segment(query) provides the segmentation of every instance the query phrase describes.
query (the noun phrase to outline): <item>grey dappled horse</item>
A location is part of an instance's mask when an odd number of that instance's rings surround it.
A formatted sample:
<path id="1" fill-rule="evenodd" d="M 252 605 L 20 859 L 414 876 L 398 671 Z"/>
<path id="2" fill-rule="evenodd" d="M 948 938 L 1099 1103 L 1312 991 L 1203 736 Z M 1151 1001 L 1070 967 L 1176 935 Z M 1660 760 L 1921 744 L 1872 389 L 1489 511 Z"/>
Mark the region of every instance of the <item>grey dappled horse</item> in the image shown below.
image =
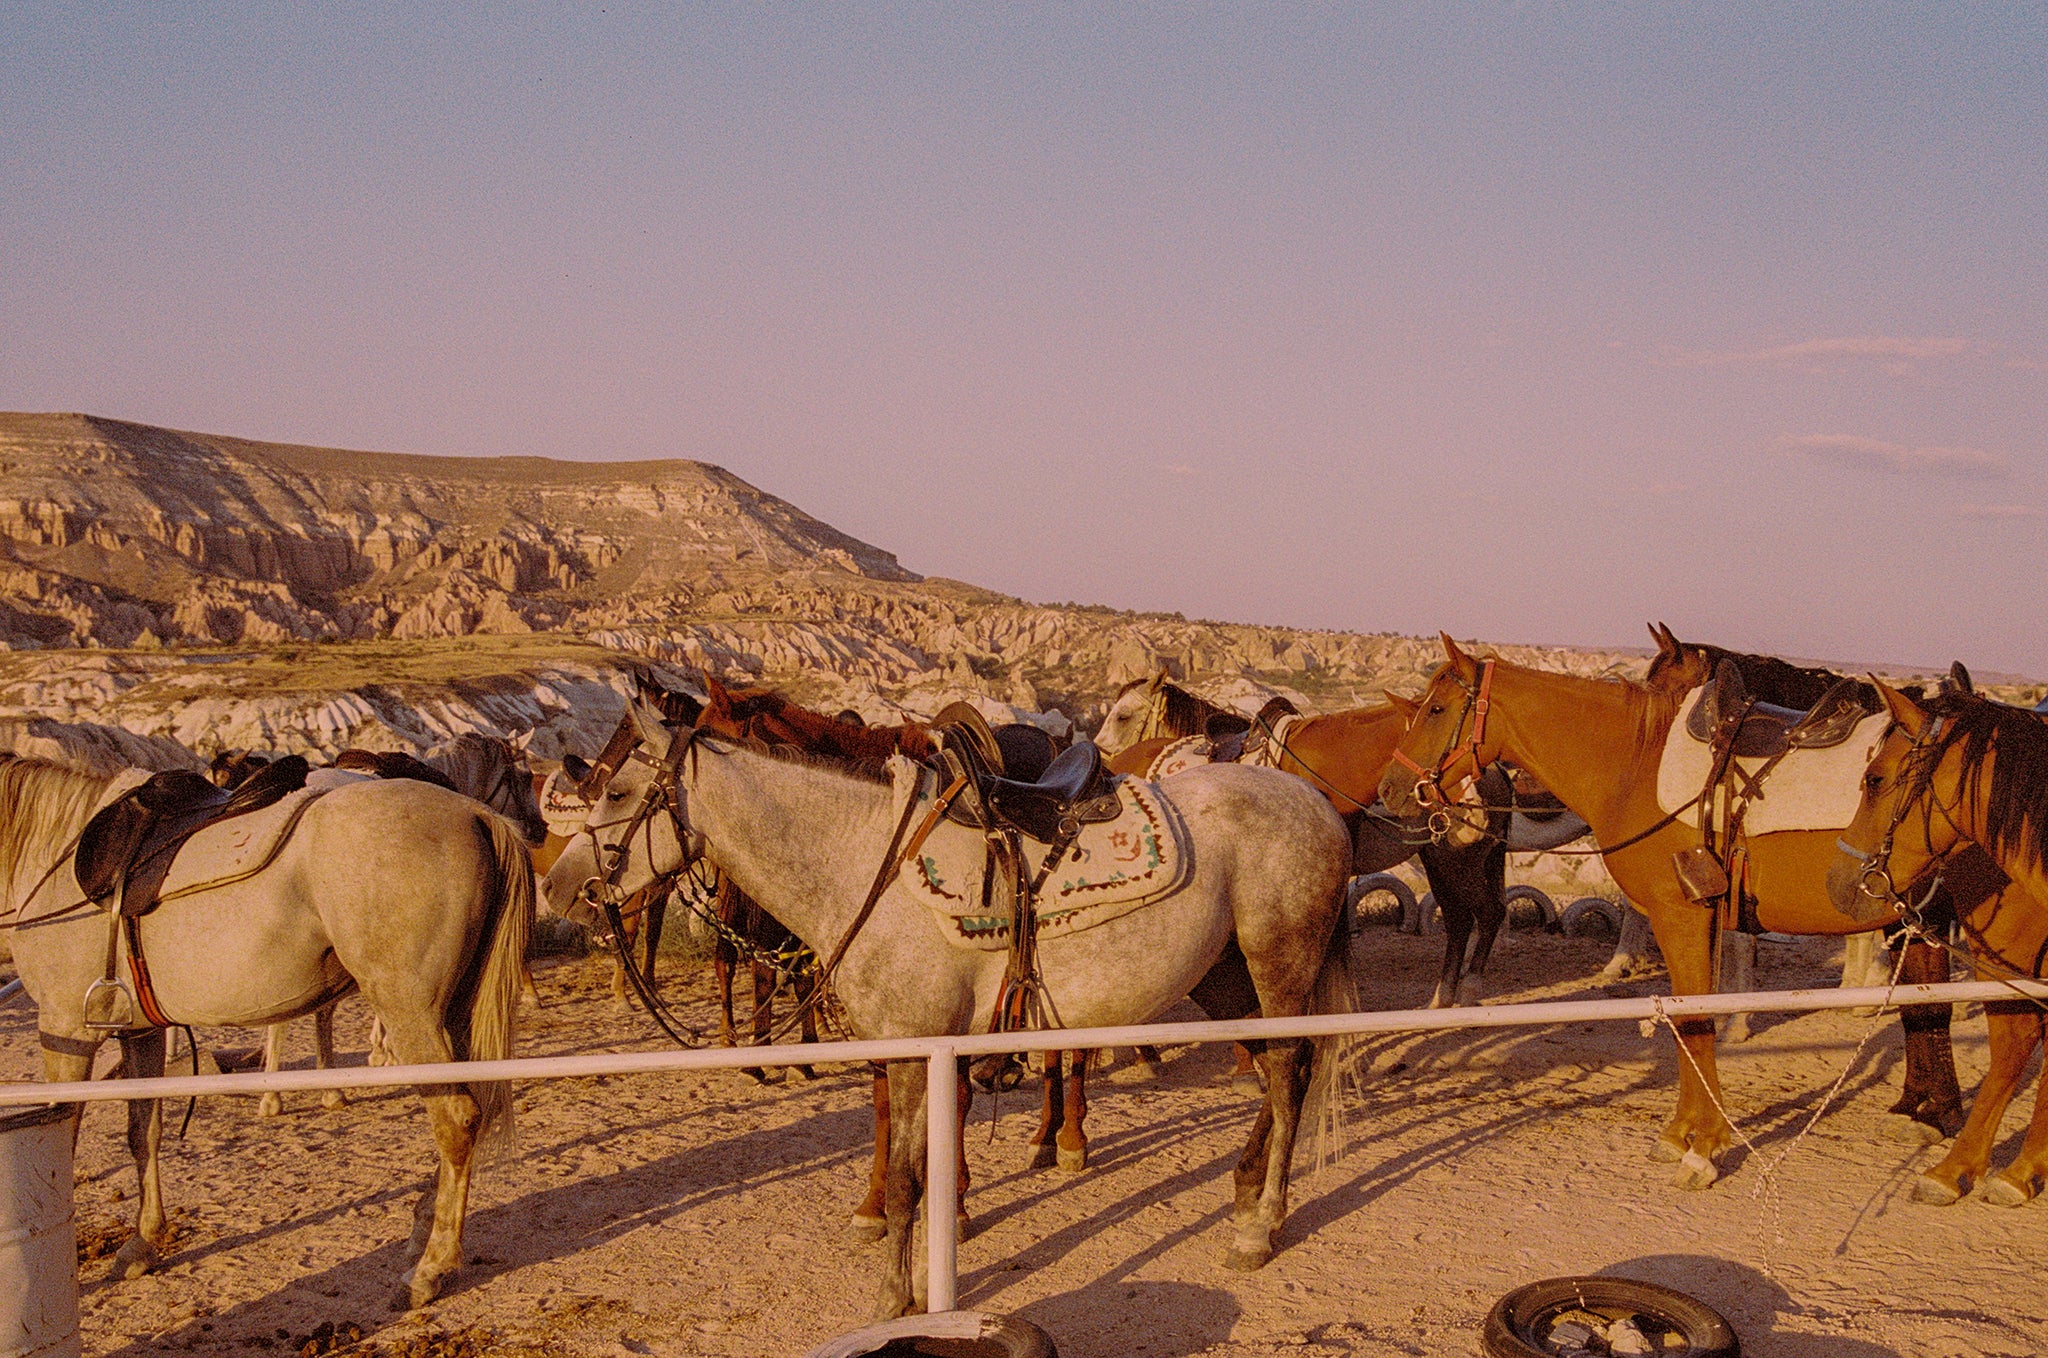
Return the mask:
<path id="1" fill-rule="evenodd" d="M 1170 800 L 1186 830 L 1192 866 L 1187 884 L 1161 903 L 1074 933 L 1040 938 L 1038 952 L 1049 1012 L 1073 1027 L 1142 1023 L 1189 993 L 1216 1017 L 1348 1011 L 1354 1003 L 1342 906 L 1352 850 L 1343 823 L 1325 799 L 1297 777 L 1225 763 L 1177 774 Z M 764 902 L 821 957 L 831 957 L 869 892 L 918 771 L 897 758 L 882 782 L 689 732 L 673 736 L 651 707 L 633 710 L 640 748 L 612 780 L 591 813 L 587 832 L 625 855 L 615 889 L 628 893 L 696 852 L 705 853 L 748 894 Z M 893 883 L 846 947 L 831 984 L 855 1032 L 864 1039 L 986 1032 L 1004 974 L 1007 954 L 948 944 L 926 906 Z M 1327 1093 L 1336 1055 L 1322 1043 L 1285 1041 L 1260 1051 L 1270 1088 L 1236 1173 L 1235 1237 L 1225 1263 L 1242 1269 L 1263 1266 L 1286 1213 L 1289 1161 L 1305 1096 Z M 888 1244 L 877 1312 L 888 1318 L 912 1308 L 911 1226 L 925 1171 L 925 1063 L 891 1062 L 888 1077 L 893 1120 L 886 1208 Z M 563 862 L 549 876 L 548 895 L 557 902 L 577 895 L 581 865 Z M 651 795 L 658 803 L 625 845 L 626 823 Z M 932 835 L 979 836 L 979 831 L 941 822 Z"/>
<path id="2" fill-rule="evenodd" d="M 534 792 L 532 774 L 524 753 L 524 741 L 466 732 L 429 750 L 420 761 L 447 778 L 456 790 L 513 823 L 530 846 L 539 846 L 547 837 L 547 827 Z M 333 1065 L 333 1020 L 337 999 L 314 1010 L 315 1069 L 327 1069 Z M 263 1070 L 273 1072 L 281 1068 L 283 1046 L 289 1025 L 281 1023 L 267 1026 Z M 283 1113 L 283 1094 L 270 1090 L 259 1099 L 259 1116 L 275 1116 Z M 321 1107 L 331 1110 L 346 1106 L 347 1098 L 340 1089 L 321 1091 Z M 372 1033 L 372 1064 L 383 1064 L 389 1053 L 384 1049 L 380 1033 Z M 530 991 L 530 982 L 522 971 L 523 982 Z"/>
<path id="3" fill-rule="evenodd" d="M 199 833 L 179 854 L 176 871 L 203 888 L 163 902 L 139 924 L 154 991 L 166 1015 L 178 1023 L 256 1027 L 306 1013 L 355 986 L 383 1024 L 396 1057 L 409 1064 L 510 1056 L 521 964 L 534 909 L 534 879 L 527 850 L 513 827 L 466 798 L 422 782 L 367 781 L 317 795 L 268 865 L 216 887 L 205 887 L 207 867 L 226 837 Z M 85 1080 L 104 1034 L 85 1027 L 84 996 L 106 967 L 110 923 L 107 913 L 83 901 L 69 858 L 86 821 L 121 790 L 114 780 L 31 759 L 0 755 L 0 922 L 12 925 L 16 963 L 36 1006 L 47 1080 Z M 409 1250 L 415 1261 L 396 1302 L 417 1307 L 433 1299 L 457 1267 L 473 1154 L 488 1132 L 509 1139 L 513 1106 L 506 1082 L 422 1087 L 440 1161 L 434 1185 L 417 1207 Z M 155 1264 L 165 1227 L 157 1159 L 163 1121 L 157 1100 L 129 1104 L 128 1139 L 141 1179 L 136 1234 L 115 1257 L 113 1277 L 137 1277 Z M 120 1035 L 128 1072 L 138 1077 L 162 1073 L 165 1045 L 162 1029 L 132 1029 Z"/>

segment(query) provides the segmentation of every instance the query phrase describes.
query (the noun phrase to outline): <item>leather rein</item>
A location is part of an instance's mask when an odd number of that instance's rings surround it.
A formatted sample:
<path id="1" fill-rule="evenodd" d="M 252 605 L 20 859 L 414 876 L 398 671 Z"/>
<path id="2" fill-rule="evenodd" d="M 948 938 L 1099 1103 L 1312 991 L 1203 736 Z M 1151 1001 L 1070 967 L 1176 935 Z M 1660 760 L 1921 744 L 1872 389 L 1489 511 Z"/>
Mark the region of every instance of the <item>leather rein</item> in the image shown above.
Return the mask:
<path id="1" fill-rule="evenodd" d="M 602 907 L 615 932 L 621 927 L 619 883 L 630 860 L 633 835 L 645 834 L 650 870 L 652 865 L 652 819 L 658 809 L 666 809 L 683 854 L 682 862 L 666 876 L 672 880 L 704 857 L 704 841 L 689 826 L 680 804 L 682 764 L 706 734 L 693 727 L 673 735 L 666 755 L 658 761 L 643 752 L 637 733 L 606 775 L 607 782 L 625 762 L 645 762 L 656 771 L 632 813 L 618 820 L 586 824 L 585 833 L 622 824 L 628 827 L 616 842 L 606 843 L 592 833 L 604 871 L 584 881 L 578 897 Z M 914 832 L 910 828 L 920 801 L 915 795 L 908 799 L 861 906 L 820 969 L 809 994 L 770 1036 L 771 1042 L 783 1036 L 817 1008 L 828 993 L 833 973 L 903 865 L 919 849 L 969 781 L 963 772 L 941 791 Z M 641 996 L 669 1036 L 684 1047 L 694 1046 L 661 1017 L 666 1007 L 645 988 Z M 645 986 L 629 963 L 636 987 Z"/>

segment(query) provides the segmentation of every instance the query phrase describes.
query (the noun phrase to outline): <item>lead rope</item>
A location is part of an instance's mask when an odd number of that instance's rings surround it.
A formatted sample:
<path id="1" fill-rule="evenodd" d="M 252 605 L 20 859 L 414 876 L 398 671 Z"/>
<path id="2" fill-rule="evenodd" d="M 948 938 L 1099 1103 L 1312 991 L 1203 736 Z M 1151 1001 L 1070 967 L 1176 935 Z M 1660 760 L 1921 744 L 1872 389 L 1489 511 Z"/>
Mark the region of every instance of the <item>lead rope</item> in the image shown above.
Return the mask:
<path id="1" fill-rule="evenodd" d="M 1649 1027 L 1660 1021 L 1671 1033 L 1679 1051 L 1706 1092 L 1711 1103 L 1750 1154 L 1762 1166 L 1750 1195 L 1752 1199 L 1762 1197 L 1771 1232 L 1771 1242 L 1763 1241 L 1765 1218 L 1760 1214 L 1757 1224 L 1759 1263 L 1764 1276 L 1779 1281 L 1771 1265 L 1771 1246 L 1782 1247 L 1786 1242 L 1783 1224 L 1782 1201 L 1777 1185 L 1777 1171 L 1807 1137 L 1833 1103 L 1869 1042 L 1888 1023 L 1895 1007 L 1891 1002 L 1902 972 L 1905 954 L 1902 946 L 1894 965 L 1883 1002 L 1847 1062 L 1811 1115 L 1783 1151 L 1764 1164 L 1762 1152 L 1729 1113 L 1688 1047 L 1660 995 L 1652 998 L 1655 1016 Z M 1692 1168 L 1714 1168 L 1706 1158 L 1688 1147 L 1682 1162 Z"/>

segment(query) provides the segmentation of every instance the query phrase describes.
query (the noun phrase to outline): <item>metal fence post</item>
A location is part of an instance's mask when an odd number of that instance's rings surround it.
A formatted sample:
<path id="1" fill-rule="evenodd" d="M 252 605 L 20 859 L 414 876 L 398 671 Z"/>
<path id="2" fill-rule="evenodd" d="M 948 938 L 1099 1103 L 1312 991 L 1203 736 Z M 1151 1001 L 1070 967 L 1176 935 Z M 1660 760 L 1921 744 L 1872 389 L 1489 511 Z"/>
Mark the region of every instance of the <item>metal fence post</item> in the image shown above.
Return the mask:
<path id="1" fill-rule="evenodd" d="M 959 1139 L 958 1070 L 955 1048 L 948 1043 L 933 1049 L 927 1069 L 927 1164 L 924 1206 L 928 1252 L 927 1311 L 934 1314 L 957 1309 L 958 1181 L 957 1159 Z"/>

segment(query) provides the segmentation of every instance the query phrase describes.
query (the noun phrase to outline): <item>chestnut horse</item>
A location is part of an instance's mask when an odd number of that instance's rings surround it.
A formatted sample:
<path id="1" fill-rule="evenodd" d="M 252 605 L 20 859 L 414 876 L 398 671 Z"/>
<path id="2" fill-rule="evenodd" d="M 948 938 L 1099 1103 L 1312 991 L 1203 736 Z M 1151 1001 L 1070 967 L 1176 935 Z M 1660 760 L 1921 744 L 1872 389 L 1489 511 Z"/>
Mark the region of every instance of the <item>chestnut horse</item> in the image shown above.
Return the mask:
<path id="1" fill-rule="evenodd" d="M 1570 676 L 1469 657 L 1445 634 L 1446 661 L 1432 676 L 1415 721 L 1398 745 L 1409 766 L 1390 769 L 1381 784 L 1381 798 L 1396 815 L 1415 816 L 1434 786 L 1504 757 L 1529 771 L 1591 826 L 1615 880 L 1650 920 L 1677 994 L 1704 994 L 1713 989 L 1716 911 L 1689 898 L 1672 868 L 1673 856 L 1700 843 L 1699 831 L 1663 814 L 1655 793 L 1665 737 L 1689 689 L 1707 678 L 1699 661 L 1668 645 L 1670 681 L 1651 684 Z M 1842 935 L 1878 927 L 1893 916 L 1855 920 L 1835 910 L 1822 887 L 1832 834 L 1787 832 L 1747 840 L 1748 881 L 1762 928 L 1792 934 Z M 1704 1189 L 1720 1175 L 1715 1160 L 1732 1145 L 1733 1130 L 1721 1110 L 1712 1019 L 1679 1020 L 1679 1106 L 1652 1149 L 1653 1157 L 1682 1162 L 1679 1185 Z M 1487 722 L 1475 721 L 1483 688 L 1489 699 Z"/>
<path id="2" fill-rule="evenodd" d="M 1839 855 L 1827 878 L 1830 895 L 1841 912 L 1863 922 L 1920 913 L 1918 881 L 1934 873 L 1944 880 L 1968 873 L 1967 856 L 1987 853 L 2012 886 L 1958 906 L 1977 979 L 2041 978 L 2048 956 L 2048 817 L 2048 729 L 2039 715 L 1967 694 L 1945 694 L 1923 703 L 1879 684 L 1893 721 L 1864 776 L 1858 813 L 1838 841 Z M 2044 1007 L 2039 1001 L 2019 998 L 1986 1003 L 1991 1062 L 1965 1125 L 1943 1160 L 1916 1180 L 1915 1199 L 1938 1204 L 1954 1202 L 1980 1180 L 1989 1202 L 2016 1207 L 2037 1196 L 2048 1176 L 2048 1072 L 2044 1074 L 2023 1146 L 2011 1165 L 1986 1177 L 2000 1122 L 2042 1037 Z"/>

